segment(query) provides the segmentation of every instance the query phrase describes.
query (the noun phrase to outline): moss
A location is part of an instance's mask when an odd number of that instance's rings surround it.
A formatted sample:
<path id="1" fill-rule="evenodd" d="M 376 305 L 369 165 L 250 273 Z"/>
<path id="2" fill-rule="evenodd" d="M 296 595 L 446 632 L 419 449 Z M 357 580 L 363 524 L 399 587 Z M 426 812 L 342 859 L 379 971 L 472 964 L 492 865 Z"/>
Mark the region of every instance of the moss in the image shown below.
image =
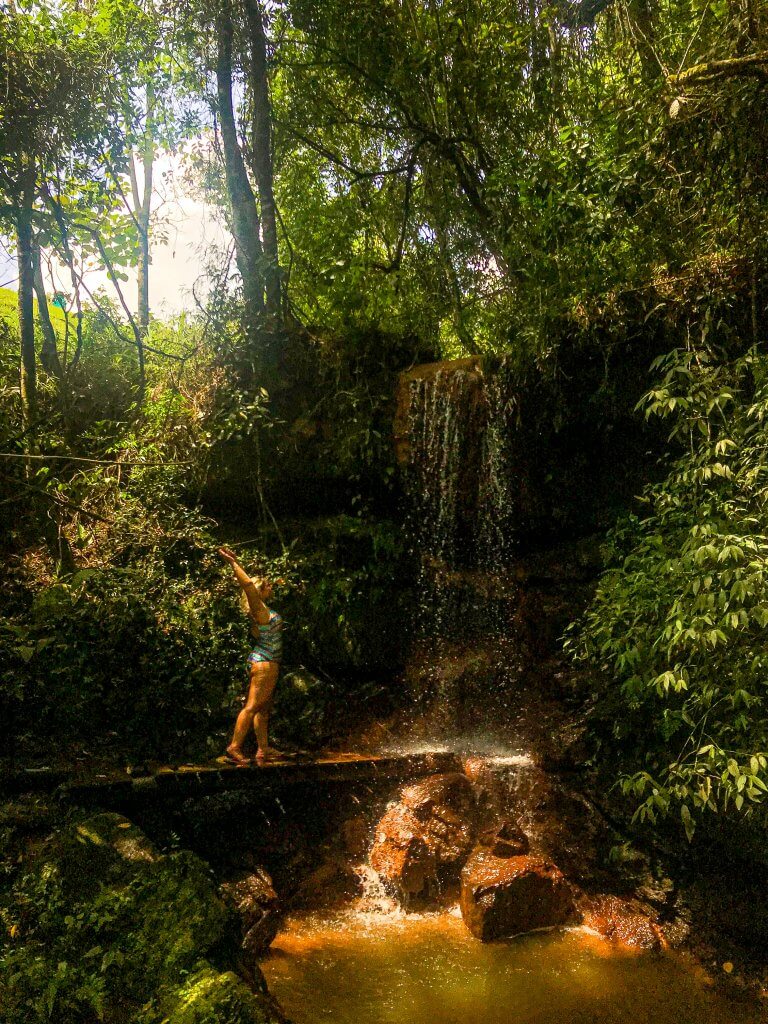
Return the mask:
<path id="1" fill-rule="evenodd" d="M 207 966 L 192 974 L 180 987 L 165 996 L 160 1005 L 161 1018 L 165 1024 L 273 1024 L 281 1019 L 268 997 L 253 992 L 232 972 L 220 973 Z M 150 1013 L 137 1018 L 136 1024 L 155 1024 L 155 1017 Z"/>
<path id="2" fill-rule="evenodd" d="M 252 994 L 235 975 L 217 972 L 234 962 L 239 934 L 231 912 L 219 898 L 207 865 L 189 851 L 161 855 L 137 827 L 118 814 L 79 815 L 62 820 L 58 829 L 26 860 L 2 897 L 1 915 L 5 928 L 4 947 L 0 953 L 0 1020 L 13 1023 L 56 1020 L 58 1024 L 91 1021 L 159 1020 L 184 1012 L 183 1021 L 266 1021 L 267 999 Z M 201 984 L 189 988 L 193 977 Z"/>

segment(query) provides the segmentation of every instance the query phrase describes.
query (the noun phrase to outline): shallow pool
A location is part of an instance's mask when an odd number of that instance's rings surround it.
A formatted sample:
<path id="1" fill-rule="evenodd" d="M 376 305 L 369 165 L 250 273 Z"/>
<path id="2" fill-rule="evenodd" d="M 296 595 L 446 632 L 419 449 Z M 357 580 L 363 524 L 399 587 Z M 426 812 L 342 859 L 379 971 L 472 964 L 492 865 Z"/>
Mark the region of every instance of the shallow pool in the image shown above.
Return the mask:
<path id="1" fill-rule="evenodd" d="M 294 1024 L 469 1024 L 756 1024 L 766 1021 L 764 1012 L 752 1005 L 730 1002 L 706 988 L 702 978 L 675 956 L 623 953 L 584 930 L 539 934 L 500 943 L 483 944 L 468 935 L 458 914 L 386 915 L 349 911 L 335 915 L 309 914 L 289 918 L 263 967 L 270 989 Z"/>

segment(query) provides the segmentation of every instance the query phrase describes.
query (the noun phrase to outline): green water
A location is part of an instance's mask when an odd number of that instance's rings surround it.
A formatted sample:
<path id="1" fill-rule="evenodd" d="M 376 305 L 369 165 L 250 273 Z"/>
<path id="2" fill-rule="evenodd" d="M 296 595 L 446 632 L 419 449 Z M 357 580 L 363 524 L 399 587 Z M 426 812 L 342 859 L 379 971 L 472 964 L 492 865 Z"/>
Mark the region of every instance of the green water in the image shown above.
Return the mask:
<path id="1" fill-rule="evenodd" d="M 403 917 L 349 913 L 337 916 L 308 915 L 290 918 L 263 967 L 270 989 L 294 1024 L 490 1024 L 752 1024 L 765 1023 L 768 1014 L 753 1005 L 732 1002 L 711 991 L 697 973 L 672 956 L 622 953 L 585 931 L 539 934 L 504 943 L 483 944 L 468 935 L 459 917 L 445 914 Z"/>

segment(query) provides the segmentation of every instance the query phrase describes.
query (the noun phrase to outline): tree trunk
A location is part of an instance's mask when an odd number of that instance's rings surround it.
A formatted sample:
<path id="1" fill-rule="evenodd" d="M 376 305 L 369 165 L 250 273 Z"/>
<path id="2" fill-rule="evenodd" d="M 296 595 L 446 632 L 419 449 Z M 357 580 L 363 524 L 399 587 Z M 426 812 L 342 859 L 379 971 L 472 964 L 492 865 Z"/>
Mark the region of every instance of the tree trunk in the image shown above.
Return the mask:
<path id="1" fill-rule="evenodd" d="M 281 304 L 281 277 L 279 263 L 276 210 L 273 189 L 273 171 L 271 125 L 271 107 L 267 71 L 267 58 L 263 11 L 258 0 L 245 0 L 247 13 L 251 54 L 249 73 L 252 108 L 251 144 L 252 168 L 259 194 L 265 269 L 266 312 L 275 324 L 279 320 Z"/>
<path id="2" fill-rule="evenodd" d="M 262 267 L 263 259 L 260 222 L 254 194 L 248 176 L 238 139 L 232 97 L 232 31 L 231 12 L 226 4 L 219 13 L 216 26 L 218 52 L 216 69 L 218 110 L 224 154 L 226 180 L 232 215 L 232 224 L 237 265 L 243 282 L 246 332 L 251 336 L 255 330 L 259 314 L 264 311 L 264 297 Z"/>
<path id="3" fill-rule="evenodd" d="M 154 113 L 155 99 L 153 85 L 149 82 L 146 87 L 146 116 L 141 153 L 143 181 L 140 191 L 134 154 L 131 153 L 128 166 L 132 193 L 135 221 L 138 235 L 137 244 L 137 290 L 138 326 L 143 339 L 148 334 L 150 313 L 149 294 L 149 268 L 151 260 L 150 233 L 151 207 L 155 151 L 154 142 Z"/>
<path id="4" fill-rule="evenodd" d="M 29 158 L 22 175 L 22 188 L 17 218 L 18 308 L 21 353 L 20 368 L 20 389 L 23 427 L 28 428 L 37 419 L 37 393 L 34 318 L 34 279 L 32 217 L 34 197 L 35 173 L 34 161 Z"/>
<path id="5" fill-rule="evenodd" d="M 34 277 L 34 289 L 38 306 L 38 318 L 41 328 L 43 339 L 40 356 L 40 361 L 45 371 L 55 377 L 60 381 L 63 375 L 62 367 L 58 351 L 56 334 L 50 316 L 42 272 L 40 250 L 39 244 L 35 241 L 32 248 L 33 269 Z"/>
<path id="6" fill-rule="evenodd" d="M 646 85 L 652 86 L 660 77 L 662 70 L 656 51 L 657 38 L 653 15 L 653 0 L 631 0 L 628 4 L 628 10 L 632 25 L 636 48 L 641 64 L 643 79 Z"/>

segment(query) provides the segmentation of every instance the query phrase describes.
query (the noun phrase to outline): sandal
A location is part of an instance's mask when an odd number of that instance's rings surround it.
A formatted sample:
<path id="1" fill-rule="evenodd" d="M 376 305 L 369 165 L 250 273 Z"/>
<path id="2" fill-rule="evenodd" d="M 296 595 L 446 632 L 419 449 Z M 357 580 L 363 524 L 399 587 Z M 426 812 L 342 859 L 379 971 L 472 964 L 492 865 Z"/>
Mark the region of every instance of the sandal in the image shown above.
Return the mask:
<path id="1" fill-rule="evenodd" d="M 288 755 L 282 751 L 270 747 L 266 754 L 257 752 L 254 759 L 256 763 L 260 763 L 283 760 L 287 759 L 291 755 Z"/>
<path id="2" fill-rule="evenodd" d="M 222 760 L 239 767 L 245 767 L 251 764 L 250 760 L 240 753 L 239 755 L 227 750 L 224 754 Z"/>

